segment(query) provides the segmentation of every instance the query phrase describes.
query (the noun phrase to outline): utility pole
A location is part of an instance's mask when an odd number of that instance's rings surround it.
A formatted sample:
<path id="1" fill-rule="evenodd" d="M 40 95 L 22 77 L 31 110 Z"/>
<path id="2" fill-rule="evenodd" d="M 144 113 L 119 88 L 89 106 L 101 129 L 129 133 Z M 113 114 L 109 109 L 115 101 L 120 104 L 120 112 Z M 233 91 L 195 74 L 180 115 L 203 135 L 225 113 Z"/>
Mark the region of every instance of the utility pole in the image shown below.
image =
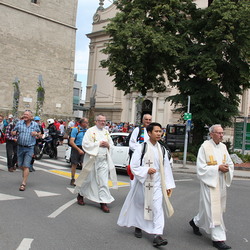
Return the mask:
<path id="1" fill-rule="evenodd" d="M 184 120 L 186 120 L 186 124 L 185 137 L 184 147 L 183 164 L 183 168 L 187 168 L 186 165 L 187 152 L 188 142 L 188 133 L 190 132 L 191 128 L 191 122 L 192 114 L 190 112 L 190 99 L 191 99 L 189 95 L 188 97 L 188 104 L 187 113 L 184 114 Z"/>
<path id="2" fill-rule="evenodd" d="M 89 116 L 89 120 L 90 126 L 93 126 L 94 125 L 95 107 L 96 100 L 95 95 L 96 97 L 97 84 L 93 84 L 92 89 L 92 91 L 90 97 L 90 105 Z"/>

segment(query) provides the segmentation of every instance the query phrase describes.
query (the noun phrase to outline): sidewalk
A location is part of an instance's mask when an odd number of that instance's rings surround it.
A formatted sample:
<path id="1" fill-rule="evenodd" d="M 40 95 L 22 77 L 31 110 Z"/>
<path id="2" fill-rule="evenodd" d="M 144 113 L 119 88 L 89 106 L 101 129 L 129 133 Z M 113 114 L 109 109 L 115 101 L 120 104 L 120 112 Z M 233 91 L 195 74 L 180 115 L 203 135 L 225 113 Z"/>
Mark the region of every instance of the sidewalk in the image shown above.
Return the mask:
<path id="1" fill-rule="evenodd" d="M 183 173 L 196 174 L 196 165 L 192 164 L 186 164 L 186 168 L 183 168 L 183 164 L 179 162 L 177 164 L 174 160 L 173 168 L 173 172 L 179 173 Z M 239 167 L 236 166 L 235 169 L 234 174 L 234 178 L 245 178 L 250 179 L 250 173 L 249 168 Z M 238 170 L 238 168 L 245 169 L 243 170 Z"/>

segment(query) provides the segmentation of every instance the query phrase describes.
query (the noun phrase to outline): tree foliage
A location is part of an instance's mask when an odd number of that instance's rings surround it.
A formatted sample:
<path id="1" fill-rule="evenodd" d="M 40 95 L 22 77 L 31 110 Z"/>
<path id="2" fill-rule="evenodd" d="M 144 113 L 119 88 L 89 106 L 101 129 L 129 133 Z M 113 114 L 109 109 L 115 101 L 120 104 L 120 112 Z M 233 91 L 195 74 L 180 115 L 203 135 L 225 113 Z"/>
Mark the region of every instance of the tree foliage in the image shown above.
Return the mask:
<path id="1" fill-rule="evenodd" d="M 214 0 L 212 4 L 207 8 L 203 10 L 197 10 L 193 16 L 188 30 L 187 43 L 187 54 L 181 56 L 177 66 L 177 73 L 179 81 L 172 82 L 172 86 L 178 87 L 179 92 L 177 95 L 167 98 L 176 104 L 181 104 L 181 111 L 186 110 L 187 100 L 187 96 L 191 95 L 191 110 L 193 114 L 193 119 L 196 136 L 194 138 L 197 143 L 202 139 L 202 134 L 204 131 L 204 125 L 211 125 L 216 123 L 220 123 L 224 126 L 230 126 L 234 116 L 238 115 L 238 107 L 240 103 L 239 95 L 242 95 L 244 89 L 249 88 L 249 57 L 250 29 L 249 25 L 250 9 L 249 1 L 240 1 Z"/>
<path id="2" fill-rule="evenodd" d="M 175 72 L 175 64 L 179 54 L 182 54 L 186 46 L 179 32 L 186 29 L 186 21 L 191 11 L 195 10 L 195 6 L 191 0 L 177 0 L 173 1 L 169 0 L 137 0 L 131 1 L 123 0 L 115 1 L 120 12 L 111 20 L 106 29 L 112 40 L 107 45 L 103 52 L 108 55 L 108 59 L 101 62 L 101 65 L 108 68 L 109 75 L 114 77 L 115 86 L 126 94 L 134 91 L 138 91 L 145 95 L 147 91 L 152 89 L 156 92 L 163 92 L 166 88 L 166 74 L 170 76 Z"/>
<path id="3" fill-rule="evenodd" d="M 108 55 L 107 59 L 102 61 L 101 65 L 108 68 L 109 75 L 113 77 L 115 86 L 126 94 L 134 91 L 138 91 L 145 95 L 149 89 L 158 92 L 163 92 L 166 87 L 166 76 L 173 87 L 175 87 L 180 91 L 177 95 L 168 97 L 167 100 L 173 102 L 182 112 L 187 110 L 187 96 L 191 95 L 191 110 L 198 140 L 202 140 L 203 126 L 220 123 L 224 126 L 230 125 L 233 117 L 238 114 L 239 97 L 244 89 L 249 88 L 249 57 L 250 29 L 249 25 L 250 13 L 250 0 L 218 0 L 210 1 L 210 7 L 199 10 L 191 0 L 120 0 L 116 2 L 119 13 L 111 21 L 106 30 L 112 39 L 103 51 Z"/>

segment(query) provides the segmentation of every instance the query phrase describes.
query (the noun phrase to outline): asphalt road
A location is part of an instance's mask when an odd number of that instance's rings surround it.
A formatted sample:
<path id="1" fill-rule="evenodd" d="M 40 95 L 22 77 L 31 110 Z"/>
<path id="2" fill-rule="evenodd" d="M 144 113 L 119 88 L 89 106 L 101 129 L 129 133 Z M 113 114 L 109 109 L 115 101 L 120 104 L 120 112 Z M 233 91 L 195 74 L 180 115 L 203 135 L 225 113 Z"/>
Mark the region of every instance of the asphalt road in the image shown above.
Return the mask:
<path id="1" fill-rule="evenodd" d="M 138 239 L 133 236 L 133 228 L 121 228 L 116 224 L 119 213 L 129 189 L 129 177 L 119 172 L 118 179 L 121 185 L 118 190 L 110 190 L 116 200 L 110 205 L 111 213 L 107 215 L 101 211 L 99 205 L 86 200 L 86 206 L 79 206 L 76 202 L 76 195 L 72 193 L 73 189 L 69 185 L 70 179 L 69 174 L 70 170 L 69 166 L 63 159 L 66 146 L 59 146 L 59 160 L 52 160 L 45 156 L 39 161 L 35 162 L 35 172 L 30 173 L 26 191 L 21 193 L 18 189 L 21 181 L 21 171 L 9 173 L 6 167 L 6 160 L 5 145 L 0 145 L 0 249 L 11 250 L 72 250 L 104 250 L 108 249 L 115 250 L 154 249 L 151 236 L 143 232 L 143 238 Z M 159 249 L 178 250 L 206 250 L 213 249 L 209 236 L 204 233 L 202 237 L 194 236 L 188 222 L 197 212 L 199 199 L 199 183 L 194 175 L 182 173 L 174 173 L 177 186 L 172 196 L 171 201 L 176 212 L 170 219 L 166 219 L 164 234 L 169 241 L 168 245 Z M 227 243 L 237 250 L 250 250 L 250 206 L 250 197 L 249 193 L 250 187 L 250 180 L 241 180 L 234 180 L 232 185 L 228 190 L 228 196 L 227 211 L 224 218 L 227 229 Z"/>

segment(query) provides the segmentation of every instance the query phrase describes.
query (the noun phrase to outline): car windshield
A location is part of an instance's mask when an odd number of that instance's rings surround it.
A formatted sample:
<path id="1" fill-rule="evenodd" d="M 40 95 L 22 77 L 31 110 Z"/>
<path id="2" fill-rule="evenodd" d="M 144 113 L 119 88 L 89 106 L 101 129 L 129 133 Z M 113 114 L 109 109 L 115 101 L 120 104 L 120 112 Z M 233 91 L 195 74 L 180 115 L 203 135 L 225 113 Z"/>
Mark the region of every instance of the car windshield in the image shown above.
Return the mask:
<path id="1" fill-rule="evenodd" d="M 120 135 L 111 135 L 111 137 L 113 141 L 115 146 L 124 146 L 126 140 L 126 136 Z"/>

